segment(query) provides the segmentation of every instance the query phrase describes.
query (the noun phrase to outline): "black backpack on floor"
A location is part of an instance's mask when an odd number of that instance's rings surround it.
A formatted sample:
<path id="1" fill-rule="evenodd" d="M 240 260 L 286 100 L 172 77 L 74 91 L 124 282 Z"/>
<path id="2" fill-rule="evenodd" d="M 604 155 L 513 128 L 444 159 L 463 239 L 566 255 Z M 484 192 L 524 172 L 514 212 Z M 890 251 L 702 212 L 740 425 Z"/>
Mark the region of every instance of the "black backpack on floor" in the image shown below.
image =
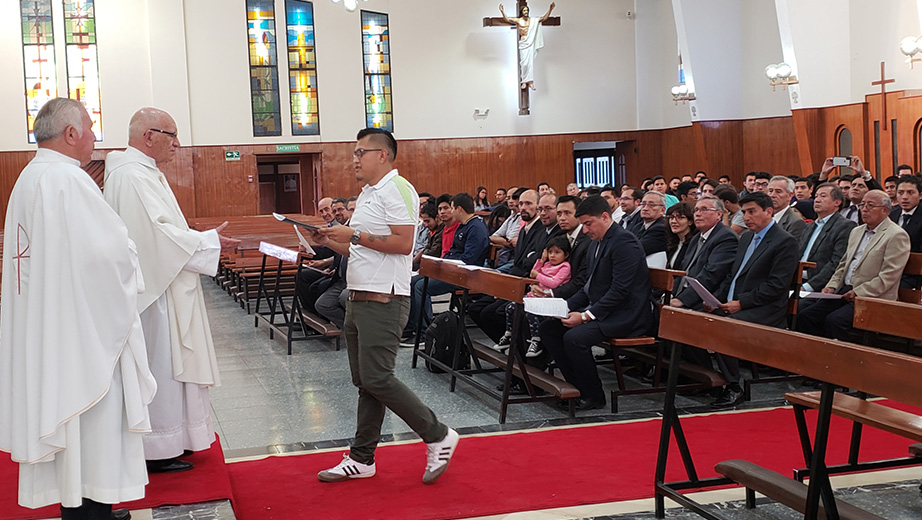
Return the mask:
<path id="1" fill-rule="evenodd" d="M 426 353 L 445 364 L 451 367 L 454 357 L 455 345 L 459 343 L 458 339 L 461 332 L 461 327 L 459 316 L 453 311 L 445 311 L 435 316 L 425 332 L 424 337 Z M 426 366 L 429 371 L 435 373 L 441 373 L 445 371 L 426 360 Z M 462 370 L 470 367 L 470 360 L 468 356 L 463 356 L 459 363 Z"/>

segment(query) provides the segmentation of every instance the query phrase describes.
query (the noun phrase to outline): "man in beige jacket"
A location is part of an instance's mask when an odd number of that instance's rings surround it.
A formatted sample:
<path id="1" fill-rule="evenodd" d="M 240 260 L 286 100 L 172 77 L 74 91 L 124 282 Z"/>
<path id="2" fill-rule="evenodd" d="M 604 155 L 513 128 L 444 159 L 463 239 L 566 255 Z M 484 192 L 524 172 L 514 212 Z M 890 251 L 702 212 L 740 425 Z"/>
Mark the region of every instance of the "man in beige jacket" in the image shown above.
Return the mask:
<path id="1" fill-rule="evenodd" d="M 864 223 L 851 231 L 846 252 L 840 261 L 836 270 L 824 289 L 823 293 L 841 295 L 841 299 L 823 299 L 803 309 L 797 316 L 797 329 L 802 332 L 844 340 L 848 340 L 854 314 L 854 297 L 872 297 L 891 300 L 897 299 L 901 274 L 908 260 L 910 252 L 910 240 L 907 233 L 888 218 L 892 203 L 890 198 L 882 190 L 872 190 L 865 194 L 860 205 L 861 215 Z"/>

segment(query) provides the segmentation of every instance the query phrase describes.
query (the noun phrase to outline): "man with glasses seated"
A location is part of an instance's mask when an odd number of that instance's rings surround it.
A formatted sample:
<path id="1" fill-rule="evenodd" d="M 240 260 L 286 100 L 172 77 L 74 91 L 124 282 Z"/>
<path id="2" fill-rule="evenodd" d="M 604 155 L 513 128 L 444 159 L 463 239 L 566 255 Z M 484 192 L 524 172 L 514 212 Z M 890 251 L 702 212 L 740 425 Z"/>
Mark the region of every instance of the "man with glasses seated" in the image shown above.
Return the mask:
<path id="1" fill-rule="evenodd" d="M 803 309 L 797 314 L 797 331 L 848 341 L 854 315 L 854 298 L 859 297 L 871 297 L 893 300 L 897 299 L 901 275 L 910 255 L 910 240 L 907 232 L 889 218 L 892 202 L 885 192 L 878 190 L 871 190 L 864 195 L 860 207 L 864 224 L 855 227 L 850 234 L 846 251 L 832 277 L 822 290 L 823 293 L 843 295 L 841 299 L 822 299 Z"/>
<path id="2" fill-rule="evenodd" d="M 666 204 L 665 196 L 657 191 L 649 191 L 644 195 L 640 205 L 640 215 L 642 219 L 642 225 L 633 228 L 634 235 L 640 240 L 646 257 L 661 252 L 665 252 L 667 248 L 666 237 L 666 221 L 664 215 Z"/>

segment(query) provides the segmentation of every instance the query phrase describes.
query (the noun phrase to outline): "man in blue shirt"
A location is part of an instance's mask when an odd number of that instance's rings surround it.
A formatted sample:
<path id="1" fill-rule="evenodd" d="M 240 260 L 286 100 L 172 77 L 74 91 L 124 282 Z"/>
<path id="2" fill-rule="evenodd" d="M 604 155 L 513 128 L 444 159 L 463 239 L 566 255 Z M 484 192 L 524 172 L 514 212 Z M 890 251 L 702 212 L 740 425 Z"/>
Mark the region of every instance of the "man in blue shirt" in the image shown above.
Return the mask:
<path id="1" fill-rule="evenodd" d="M 483 266 L 489 250 L 489 233 L 483 220 L 474 214 L 473 198 L 467 193 L 461 193 L 452 197 L 451 202 L 453 219 L 459 223 L 451 247 L 443 258 L 447 260 L 459 260 L 468 265 Z M 457 289 L 456 285 L 430 278 L 425 296 L 423 292 L 424 277 L 417 277 L 413 282 L 411 294 L 411 307 L 410 314 L 401 344 L 403 346 L 412 346 L 415 339 L 420 309 L 424 309 L 426 318 L 432 318 L 431 296 L 449 293 Z"/>

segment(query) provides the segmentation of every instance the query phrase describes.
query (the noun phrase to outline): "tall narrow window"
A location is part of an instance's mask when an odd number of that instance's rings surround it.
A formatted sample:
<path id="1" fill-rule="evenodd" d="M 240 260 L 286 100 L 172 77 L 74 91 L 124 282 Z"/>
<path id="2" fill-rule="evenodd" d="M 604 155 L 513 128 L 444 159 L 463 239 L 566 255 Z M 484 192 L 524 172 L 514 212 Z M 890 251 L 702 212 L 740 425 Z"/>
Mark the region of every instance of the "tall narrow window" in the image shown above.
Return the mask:
<path id="1" fill-rule="evenodd" d="M 276 42 L 276 32 L 273 0 L 247 0 L 248 37 L 249 45 L 251 89 L 251 99 L 254 136 L 281 136 L 280 98 L 278 80 Z"/>
<path id="2" fill-rule="evenodd" d="M 97 55 L 94 0 L 64 0 L 65 41 L 67 72 L 68 96 L 83 103 L 93 120 L 93 130 L 97 141 L 102 140 L 101 114 L 101 101 Z"/>
<path id="3" fill-rule="evenodd" d="M 384 14 L 361 10 L 365 88 L 366 127 L 383 128 L 393 132 L 393 115 L 391 89 L 388 16 Z"/>
<path id="4" fill-rule="evenodd" d="M 319 135 L 319 109 L 317 99 L 317 79 L 312 2 L 300 0 L 286 0 L 286 15 L 288 50 L 288 59 L 292 130 L 292 135 Z"/>
<path id="5" fill-rule="evenodd" d="M 56 75 L 53 43 L 54 39 L 52 25 L 52 11 L 51 0 L 21 0 L 21 16 L 27 116 L 29 142 L 35 142 L 33 131 L 35 117 L 45 102 L 57 96 Z"/>

